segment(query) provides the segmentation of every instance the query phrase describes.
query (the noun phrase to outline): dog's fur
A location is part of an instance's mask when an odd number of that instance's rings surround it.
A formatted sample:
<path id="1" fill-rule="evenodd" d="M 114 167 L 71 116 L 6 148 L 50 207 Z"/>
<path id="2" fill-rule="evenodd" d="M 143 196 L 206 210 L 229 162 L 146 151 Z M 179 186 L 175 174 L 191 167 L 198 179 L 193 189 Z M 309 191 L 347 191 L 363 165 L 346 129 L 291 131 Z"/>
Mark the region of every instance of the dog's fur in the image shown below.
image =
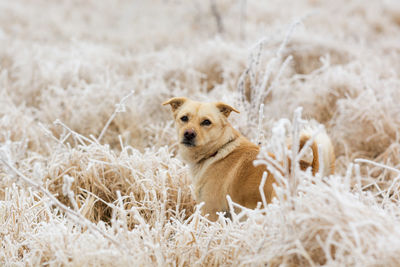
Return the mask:
<path id="1" fill-rule="evenodd" d="M 171 105 L 178 133 L 180 154 L 183 160 L 189 164 L 197 202 L 204 202 L 203 213 L 208 214 L 213 221 L 218 218 L 216 212 L 229 212 L 226 195 L 230 195 L 233 201 L 248 208 L 254 208 L 261 199 L 259 188 L 263 172 L 268 170 L 263 166 L 254 166 L 253 162 L 259 153 L 259 147 L 252 143 L 232 127 L 228 121 L 231 111 L 240 113 L 234 108 L 222 102 L 212 103 L 205 103 L 193 101 L 182 97 L 169 99 L 162 105 Z M 300 166 L 303 170 L 311 166 L 314 175 L 319 169 L 319 163 L 318 146 L 322 148 L 322 160 L 325 166 L 324 175 L 333 174 L 335 158 L 331 142 L 326 133 L 321 133 L 315 139 L 311 147 L 313 152 L 313 159 L 311 163 L 301 161 Z M 267 202 L 270 203 L 275 194 L 273 187 L 274 179 L 271 173 L 268 173 L 264 191 Z M 300 143 L 300 148 L 311 138 L 310 134 L 304 132 L 301 136 Z"/>

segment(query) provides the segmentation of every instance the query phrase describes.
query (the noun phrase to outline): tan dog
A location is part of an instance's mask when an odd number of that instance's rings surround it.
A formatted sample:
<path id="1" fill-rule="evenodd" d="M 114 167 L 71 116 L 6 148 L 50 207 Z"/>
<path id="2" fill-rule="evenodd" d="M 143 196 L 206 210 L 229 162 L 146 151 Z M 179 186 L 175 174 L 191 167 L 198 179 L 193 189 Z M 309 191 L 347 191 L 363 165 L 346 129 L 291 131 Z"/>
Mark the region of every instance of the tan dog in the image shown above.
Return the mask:
<path id="1" fill-rule="evenodd" d="M 255 208 L 261 200 L 259 188 L 263 172 L 268 170 L 263 166 L 254 167 L 253 163 L 259 152 L 259 147 L 248 140 L 232 127 L 227 119 L 232 111 L 239 113 L 235 108 L 221 102 L 213 103 L 196 102 L 182 97 L 169 99 L 163 105 L 171 105 L 172 110 L 178 132 L 180 156 L 189 164 L 197 203 L 204 202 L 203 213 L 209 215 L 210 220 L 215 221 L 218 217 L 216 212 L 229 212 L 226 195 L 230 195 L 233 201 L 248 208 Z M 324 166 L 328 166 L 324 172 L 325 176 L 333 172 L 335 159 L 332 145 L 328 136 L 324 133 L 318 136 L 311 147 L 313 151 L 313 163 L 300 162 L 301 169 L 312 166 L 314 175 L 319 170 L 318 146 L 322 146 Z M 264 189 L 266 201 L 270 203 L 275 194 L 273 188 L 274 178 L 269 172 Z M 300 144 L 301 148 L 311 136 L 302 134 Z"/>

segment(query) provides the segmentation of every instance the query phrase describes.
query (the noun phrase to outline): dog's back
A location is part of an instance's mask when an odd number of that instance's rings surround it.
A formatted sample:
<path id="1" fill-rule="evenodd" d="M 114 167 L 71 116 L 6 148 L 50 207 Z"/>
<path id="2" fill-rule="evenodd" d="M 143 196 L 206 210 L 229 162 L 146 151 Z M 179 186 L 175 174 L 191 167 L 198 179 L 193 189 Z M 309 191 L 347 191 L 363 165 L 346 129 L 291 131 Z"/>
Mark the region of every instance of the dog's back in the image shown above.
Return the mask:
<path id="1" fill-rule="evenodd" d="M 259 190 L 260 183 L 263 172 L 267 170 L 264 165 L 255 167 L 253 163 L 259 152 L 259 147 L 249 141 L 245 137 L 241 136 L 231 145 L 235 147 L 231 152 L 222 158 L 213 160 L 213 162 L 205 167 L 205 171 L 197 170 L 201 173 L 201 177 L 195 185 L 196 199 L 200 202 L 205 202 L 203 209 L 205 214 L 209 213 L 211 221 L 216 219 L 216 212 L 221 211 L 229 211 L 226 195 L 230 196 L 234 202 L 249 208 L 255 208 L 257 203 L 261 201 L 261 196 Z M 268 203 L 272 200 L 274 193 L 272 185 L 275 180 L 270 174 L 264 187 L 264 192 Z"/>
<path id="2" fill-rule="evenodd" d="M 232 152 L 228 160 L 236 161 L 238 166 L 232 180 L 228 193 L 231 197 L 233 201 L 243 206 L 250 208 L 256 208 L 257 203 L 261 201 L 261 197 L 259 189 L 260 184 L 263 173 L 268 170 L 264 165 L 254 166 L 254 160 L 256 160 L 259 153 L 259 147 L 252 143 L 246 140 L 236 150 Z M 272 186 L 275 181 L 274 177 L 269 172 L 264 188 L 264 192 L 267 202 L 271 202 L 274 195 L 274 191 Z"/>
<path id="3" fill-rule="evenodd" d="M 262 201 L 259 188 L 264 170 L 268 174 L 264 188 L 264 193 L 267 203 L 270 203 L 275 195 L 273 187 L 275 180 L 274 176 L 268 172 L 265 165 L 254 166 L 254 160 L 256 160 L 259 153 L 259 147 L 249 141 L 245 137 L 240 136 L 237 141 L 236 147 L 227 155 L 221 159 L 215 160 L 212 164 L 208 165 L 206 169 L 202 174 L 202 183 L 196 185 L 198 190 L 197 201 L 205 201 L 204 214 L 210 214 L 210 220 L 217 220 L 216 212 L 221 211 L 229 212 L 226 195 L 229 195 L 233 201 L 247 208 L 255 208 L 258 202 Z M 323 175 L 328 175 L 333 173 L 335 159 L 332 145 L 328 136 L 324 133 L 320 133 L 315 139 L 311 147 L 313 154 L 313 158 L 312 162 L 300 161 L 300 169 L 305 170 L 311 166 L 313 175 L 320 171 Z M 300 140 L 300 148 L 304 146 L 311 137 L 310 133 L 303 133 Z M 319 169 L 323 166 L 323 170 Z"/>

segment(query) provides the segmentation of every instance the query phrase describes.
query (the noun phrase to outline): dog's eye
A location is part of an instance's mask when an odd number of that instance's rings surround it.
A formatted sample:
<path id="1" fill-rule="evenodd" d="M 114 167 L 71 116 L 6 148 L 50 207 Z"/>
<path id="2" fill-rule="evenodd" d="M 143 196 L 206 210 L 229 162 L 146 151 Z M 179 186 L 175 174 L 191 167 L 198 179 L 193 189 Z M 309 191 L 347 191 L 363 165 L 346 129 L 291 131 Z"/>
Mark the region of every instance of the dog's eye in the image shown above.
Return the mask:
<path id="1" fill-rule="evenodd" d="M 179 119 L 181 119 L 181 121 L 186 122 L 188 121 L 188 117 L 187 116 L 183 116 Z"/>
<path id="2" fill-rule="evenodd" d="M 211 125 L 211 121 L 207 119 L 205 119 L 205 120 L 201 122 L 202 127 L 203 126 L 206 126 Z"/>

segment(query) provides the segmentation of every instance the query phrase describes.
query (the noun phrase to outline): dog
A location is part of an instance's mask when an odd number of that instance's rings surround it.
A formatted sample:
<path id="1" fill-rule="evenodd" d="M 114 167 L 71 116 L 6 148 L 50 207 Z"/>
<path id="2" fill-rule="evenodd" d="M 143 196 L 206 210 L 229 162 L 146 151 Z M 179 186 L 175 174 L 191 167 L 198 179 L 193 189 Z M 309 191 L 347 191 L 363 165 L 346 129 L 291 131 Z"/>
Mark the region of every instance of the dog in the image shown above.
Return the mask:
<path id="1" fill-rule="evenodd" d="M 275 196 L 273 185 L 276 181 L 271 173 L 263 166 L 254 166 L 253 162 L 259 153 L 260 147 L 254 144 L 232 127 L 228 120 L 231 112 L 240 112 L 229 105 L 222 102 L 208 103 L 193 101 L 184 97 L 175 97 L 163 103 L 163 105 L 170 105 L 176 125 L 179 141 L 179 152 L 181 157 L 189 166 L 196 202 L 205 202 L 202 211 L 204 215 L 209 214 L 210 221 L 215 221 L 218 217 L 217 212 L 224 212 L 229 215 L 229 209 L 226 197 L 228 194 L 233 201 L 245 207 L 254 209 L 261 200 L 259 188 L 263 173 L 267 171 L 268 175 L 263 189 L 267 202 L 270 203 Z M 335 165 L 335 156 L 330 139 L 325 132 L 318 135 L 311 146 L 313 154 L 313 159 L 311 163 L 300 161 L 300 166 L 304 171 L 311 166 L 313 174 L 319 171 L 319 160 L 322 159 L 325 167 L 323 175 L 328 175 L 333 173 Z M 306 133 L 301 135 L 300 142 L 300 148 L 312 137 Z M 323 155 L 318 155 L 318 147 L 322 148 Z"/>

